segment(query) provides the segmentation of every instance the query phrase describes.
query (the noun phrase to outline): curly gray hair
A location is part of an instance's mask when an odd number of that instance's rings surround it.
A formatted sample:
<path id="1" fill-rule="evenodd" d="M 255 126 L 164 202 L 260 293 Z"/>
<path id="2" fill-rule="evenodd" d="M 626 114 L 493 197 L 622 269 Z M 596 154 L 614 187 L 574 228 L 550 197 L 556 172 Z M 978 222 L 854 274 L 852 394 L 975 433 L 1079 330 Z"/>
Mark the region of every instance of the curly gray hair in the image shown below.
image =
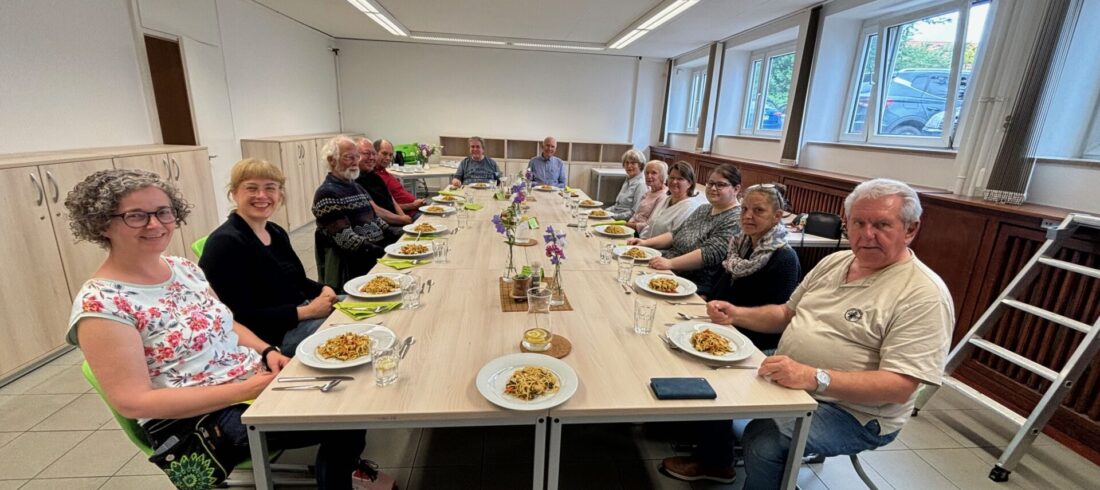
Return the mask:
<path id="1" fill-rule="evenodd" d="M 902 203 L 899 218 L 906 226 L 918 221 L 922 213 L 922 208 L 918 195 L 915 190 L 905 183 L 900 181 L 884 178 L 877 178 L 860 183 L 846 198 L 844 202 L 844 208 L 846 216 L 851 216 L 853 204 L 860 199 L 877 199 L 889 196 L 896 195 L 902 199 Z"/>
<path id="2" fill-rule="evenodd" d="M 70 227 L 78 242 L 82 240 L 95 243 L 106 249 L 110 249 L 110 241 L 102 234 L 107 228 L 122 198 L 131 193 L 149 187 L 154 187 L 164 191 L 167 195 L 176 214 L 177 224 L 185 224 L 192 207 L 172 184 L 162 180 L 156 173 L 133 169 L 109 169 L 95 172 L 74 186 L 65 199 L 65 206 L 70 216 Z"/>

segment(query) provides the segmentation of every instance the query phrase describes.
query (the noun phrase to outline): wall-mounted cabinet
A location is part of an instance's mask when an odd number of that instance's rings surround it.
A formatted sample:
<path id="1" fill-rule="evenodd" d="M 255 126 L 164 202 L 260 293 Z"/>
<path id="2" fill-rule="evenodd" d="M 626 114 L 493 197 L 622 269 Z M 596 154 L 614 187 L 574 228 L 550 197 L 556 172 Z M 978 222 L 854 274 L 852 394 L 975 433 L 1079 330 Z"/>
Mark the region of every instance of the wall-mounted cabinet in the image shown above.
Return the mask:
<path id="1" fill-rule="evenodd" d="M 63 337 L 67 327 L 69 303 L 85 281 L 91 277 L 106 257 L 106 251 L 95 244 L 76 241 L 69 226 L 69 216 L 64 206 L 65 197 L 77 183 L 96 171 L 118 168 L 137 168 L 152 171 L 178 187 L 184 198 L 193 206 L 187 225 L 181 226 L 166 254 L 196 258 L 186 246 L 199 236 L 205 236 L 218 225 L 209 160 L 205 148 L 173 145 L 145 145 L 141 146 L 20 154 L 0 155 L 0 190 L 5 197 L 6 206 L 0 206 L 0 227 L 15 231 L 8 240 L 0 240 L 0 268 L 5 272 L 5 281 L 0 287 L 0 307 L 9 317 L 0 326 L 0 336 L 7 340 L 0 344 L 0 386 L 67 349 Z"/>

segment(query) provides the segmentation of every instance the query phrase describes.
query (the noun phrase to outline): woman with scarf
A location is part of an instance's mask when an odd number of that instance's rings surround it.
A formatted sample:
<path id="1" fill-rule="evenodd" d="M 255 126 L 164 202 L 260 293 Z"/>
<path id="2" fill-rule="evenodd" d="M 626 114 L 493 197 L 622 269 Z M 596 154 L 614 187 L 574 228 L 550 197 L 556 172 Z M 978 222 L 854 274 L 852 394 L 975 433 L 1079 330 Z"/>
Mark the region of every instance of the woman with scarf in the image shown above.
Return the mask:
<path id="1" fill-rule="evenodd" d="M 741 232 L 730 240 L 727 257 L 722 264 L 722 270 L 709 297 L 716 302 L 730 302 L 742 306 L 755 306 L 786 303 L 799 283 L 800 265 L 797 255 L 786 241 L 787 230 L 781 218 L 786 206 L 785 187 L 780 184 L 757 184 L 748 188 L 743 195 L 740 214 Z M 775 350 L 779 340 L 780 334 L 765 334 L 746 329 L 738 329 L 744 334 L 762 351 Z"/>

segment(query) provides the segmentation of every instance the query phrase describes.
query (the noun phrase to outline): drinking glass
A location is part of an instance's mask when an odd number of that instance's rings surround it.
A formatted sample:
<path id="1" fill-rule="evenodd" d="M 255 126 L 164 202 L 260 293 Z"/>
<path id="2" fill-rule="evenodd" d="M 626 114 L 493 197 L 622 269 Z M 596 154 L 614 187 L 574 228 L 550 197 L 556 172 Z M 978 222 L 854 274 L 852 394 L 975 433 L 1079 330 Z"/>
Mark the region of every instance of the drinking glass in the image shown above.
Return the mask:
<path id="1" fill-rule="evenodd" d="M 437 263 L 447 263 L 448 261 L 449 244 L 446 238 L 439 237 L 434 239 L 431 243 L 435 259 Z"/>
<path id="2" fill-rule="evenodd" d="M 644 298 L 636 295 L 634 305 L 634 320 L 633 329 L 636 334 L 643 335 L 649 334 L 652 330 L 654 317 L 657 304 L 655 300 Z"/>
<path id="3" fill-rule="evenodd" d="M 625 255 L 621 255 L 617 258 L 618 270 L 617 278 L 619 283 L 625 285 L 629 286 L 631 280 L 631 276 L 633 272 L 633 267 L 635 262 L 632 257 Z"/>
<path id="4" fill-rule="evenodd" d="M 604 244 L 601 248 L 599 259 L 599 264 L 610 264 L 612 260 L 614 244 L 609 242 Z"/>
<path id="5" fill-rule="evenodd" d="M 456 214 L 456 218 L 457 228 L 469 228 L 469 211 L 465 207 L 460 205 L 457 209 Z"/>
<path id="6" fill-rule="evenodd" d="M 578 227 L 582 232 L 586 230 L 589 217 L 587 213 L 579 213 L 575 215 Z"/>
<path id="7" fill-rule="evenodd" d="M 551 289 L 544 287 L 534 287 L 527 290 L 528 308 L 528 314 L 526 320 L 526 329 L 524 335 L 523 346 L 529 350 L 536 351 L 545 351 L 551 347 L 552 334 L 550 309 Z"/>
<path id="8" fill-rule="evenodd" d="M 376 340 L 372 339 L 371 351 L 373 368 L 375 380 L 377 386 L 386 386 L 394 384 L 398 380 L 399 374 L 398 368 L 400 360 L 397 350 L 398 344 L 396 341 L 387 346 L 384 346 Z"/>
<path id="9" fill-rule="evenodd" d="M 407 274 L 402 284 L 402 309 L 418 309 L 420 306 L 421 286 L 421 282 L 419 277 L 413 274 Z"/>

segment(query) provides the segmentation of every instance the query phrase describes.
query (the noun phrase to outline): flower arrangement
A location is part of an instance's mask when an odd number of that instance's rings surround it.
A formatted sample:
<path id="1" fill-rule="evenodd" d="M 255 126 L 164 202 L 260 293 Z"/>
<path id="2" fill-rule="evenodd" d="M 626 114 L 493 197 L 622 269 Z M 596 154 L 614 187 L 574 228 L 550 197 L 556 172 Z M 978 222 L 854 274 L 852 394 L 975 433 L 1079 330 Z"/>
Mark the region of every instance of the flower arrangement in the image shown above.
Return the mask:
<path id="1" fill-rule="evenodd" d="M 526 195 L 524 187 L 522 183 L 518 183 L 511 188 L 512 196 L 512 203 L 498 215 L 494 215 L 491 219 L 496 231 L 504 236 L 509 247 L 508 262 L 505 272 L 504 277 L 506 281 L 510 280 L 516 273 L 513 258 L 513 248 L 516 243 L 516 227 L 523 221 L 521 205 L 526 199 Z"/>
<path id="2" fill-rule="evenodd" d="M 417 161 L 422 164 L 427 162 L 437 151 L 441 151 L 442 147 L 438 145 L 430 145 L 421 143 L 417 145 Z"/>
<path id="3" fill-rule="evenodd" d="M 565 233 L 558 233 L 552 226 L 548 226 L 544 235 L 544 241 L 546 245 L 545 251 L 546 255 L 554 266 L 555 270 L 554 275 L 554 282 L 551 288 L 551 297 L 550 301 L 551 305 L 560 305 L 565 303 L 561 277 L 561 264 L 566 259 L 563 247 L 565 246 Z"/>

